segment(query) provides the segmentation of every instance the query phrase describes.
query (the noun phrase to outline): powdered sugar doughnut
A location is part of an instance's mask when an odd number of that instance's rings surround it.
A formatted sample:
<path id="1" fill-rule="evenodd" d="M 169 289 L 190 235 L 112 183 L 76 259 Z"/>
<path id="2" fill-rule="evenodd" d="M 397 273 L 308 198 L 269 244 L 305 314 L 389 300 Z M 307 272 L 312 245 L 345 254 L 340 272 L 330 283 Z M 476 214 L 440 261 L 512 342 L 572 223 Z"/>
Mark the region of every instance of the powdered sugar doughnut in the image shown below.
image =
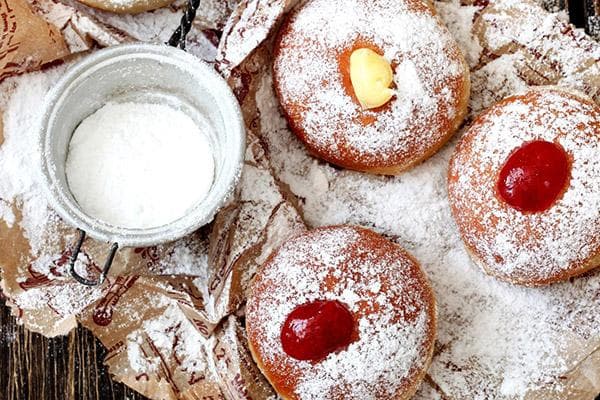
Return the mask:
<path id="1" fill-rule="evenodd" d="M 486 111 L 476 119 L 457 147 L 450 164 L 449 175 L 449 195 L 452 211 L 465 244 L 475 260 L 490 274 L 507 281 L 527 285 L 543 285 L 567 279 L 600 265 L 600 108 L 584 95 L 551 87 L 528 91 L 523 94 L 507 98 Z"/>
<path id="2" fill-rule="evenodd" d="M 88 6 L 103 10 L 121 14 L 135 14 L 164 7 L 172 3 L 175 0 L 77 0 Z"/>
<path id="3" fill-rule="evenodd" d="M 430 362 L 434 345 L 436 317 L 433 291 L 417 262 L 402 249 L 372 231 L 351 226 L 337 226 L 316 229 L 287 241 L 267 261 L 255 279 L 247 305 L 246 322 L 250 349 L 261 370 L 280 395 L 286 399 L 409 399 L 418 387 Z M 324 327 L 335 327 L 328 334 L 341 335 L 346 328 L 350 342 L 323 355 L 307 360 L 286 348 L 286 330 L 290 316 L 307 307 L 319 303 L 341 304 L 351 322 L 352 330 L 347 329 L 350 323 L 342 314 Z M 315 335 L 316 341 L 308 343 L 310 352 L 321 345 L 323 336 Z M 295 324 L 306 329 L 310 324 Z"/>
<path id="4" fill-rule="evenodd" d="M 469 94 L 469 70 L 455 41 L 431 8 L 421 0 L 310 0 L 291 14 L 281 27 L 274 51 L 274 82 L 276 91 L 291 128 L 313 153 L 324 160 L 346 168 L 375 173 L 395 174 L 432 155 L 446 142 L 460 125 L 466 113 Z M 382 55 L 391 63 L 394 73 L 395 95 L 387 104 L 376 109 L 364 110 L 356 100 L 349 76 L 349 59 L 352 52 L 364 46 Z"/>

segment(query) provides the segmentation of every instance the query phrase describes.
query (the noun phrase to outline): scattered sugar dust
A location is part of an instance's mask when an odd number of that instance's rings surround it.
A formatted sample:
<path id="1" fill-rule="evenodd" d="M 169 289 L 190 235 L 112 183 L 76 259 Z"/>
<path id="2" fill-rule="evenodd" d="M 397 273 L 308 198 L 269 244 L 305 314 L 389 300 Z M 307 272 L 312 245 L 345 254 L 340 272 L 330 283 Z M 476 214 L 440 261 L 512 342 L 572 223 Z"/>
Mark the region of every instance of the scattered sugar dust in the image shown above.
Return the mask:
<path id="1" fill-rule="evenodd" d="M 571 369 L 599 342 L 597 320 L 600 315 L 600 303 L 597 299 L 600 283 L 600 275 L 596 272 L 573 281 L 536 289 L 512 286 L 487 276 L 473 263 L 464 248 L 450 213 L 446 189 L 446 178 L 448 162 L 456 143 L 456 138 L 424 163 L 397 177 L 378 177 L 335 168 L 308 155 L 304 147 L 288 129 L 272 89 L 272 77 L 266 73 L 257 96 L 261 117 L 262 136 L 268 147 L 276 177 L 286 184 L 298 196 L 305 220 L 312 227 L 334 224 L 347 223 L 369 226 L 393 239 L 415 255 L 430 277 L 438 298 L 439 316 L 437 352 L 430 371 L 433 381 L 447 394 L 455 398 L 492 395 L 504 398 L 523 398 L 529 392 L 544 389 L 555 396 L 561 391 L 560 377 L 569 375 Z M 472 116 L 504 96 L 529 87 L 518 73 L 518 63 L 525 55 L 517 53 L 504 55 L 474 70 L 471 106 Z M 472 20 L 477 8 L 452 2 L 437 3 L 439 12 L 457 38 L 471 66 L 477 65 L 482 48 L 476 37 L 462 24 Z M 568 50 L 564 50 L 562 56 L 567 58 Z"/>

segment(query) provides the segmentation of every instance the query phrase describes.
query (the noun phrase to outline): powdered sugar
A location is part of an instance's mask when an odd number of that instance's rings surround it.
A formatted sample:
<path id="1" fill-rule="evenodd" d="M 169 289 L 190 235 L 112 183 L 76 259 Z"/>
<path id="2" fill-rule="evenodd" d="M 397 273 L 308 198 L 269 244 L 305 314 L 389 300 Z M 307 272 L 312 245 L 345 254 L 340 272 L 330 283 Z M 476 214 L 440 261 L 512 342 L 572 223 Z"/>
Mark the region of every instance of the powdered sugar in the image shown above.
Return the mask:
<path id="1" fill-rule="evenodd" d="M 282 104 L 311 148 L 335 162 L 344 164 L 339 158 L 341 153 L 347 156 L 352 164 L 363 169 L 409 163 L 422 157 L 448 135 L 448 127 L 457 115 L 464 83 L 462 57 L 451 36 L 425 5 L 412 1 L 314 0 L 305 4 L 294 13 L 284 30 L 274 64 L 274 72 Z M 396 95 L 384 110 L 366 111 L 361 109 L 348 93 L 339 69 L 339 57 L 359 41 L 366 41 L 382 50 L 386 59 L 397 67 L 395 73 Z M 372 123 L 358 122 L 370 118 Z"/>
<path id="2" fill-rule="evenodd" d="M 208 278 L 208 245 L 206 241 L 196 235 L 191 237 L 185 238 L 175 243 L 174 247 L 168 256 L 165 256 L 160 259 L 160 273 L 166 275 L 173 274 L 195 276 L 198 281 L 197 288 L 204 288 L 203 282 L 206 282 Z"/>
<path id="3" fill-rule="evenodd" d="M 88 305 L 101 297 L 102 292 L 98 290 L 91 290 L 80 285 L 59 285 L 51 295 L 43 288 L 33 288 L 16 297 L 15 301 L 21 309 L 29 311 L 35 310 L 43 305 L 47 304 L 59 313 L 62 317 L 71 318 L 82 311 Z"/>
<path id="4" fill-rule="evenodd" d="M 425 314 L 421 314 L 413 326 L 401 326 L 382 319 L 372 321 L 360 320 L 359 336 L 366 339 L 350 345 L 346 351 L 332 355 L 319 364 L 319 368 L 313 370 L 302 379 L 297 390 L 301 399 L 315 399 L 333 398 L 331 390 L 342 382 L 348 382 L 350 391 L 353 397 L 367 400 L 376 398 L 382 393 L 392 398 L 398 381 L 404 380 L 419 358 L 419 352 L 421 345 L 419 336 L 425 324 Z M 384 386 L 372 386 L 370 382 L 381 382 Z M 401 349 L 395 344 L 401 343 Z M 372 326 L 377 325 L 377 330 Z"/>
<path id="5" fill-rule="evenodd" d="M 432 280 L 439 302 L 438 351 L 429 372 L 430 382 L 435 382 L 437 389 L 425 384 L 417 399 L 512 399 L 527 397 L 550 399 L 579 398 L 581 393 L 564 391 L 572 379 L 570 371 L 595 350 L 599 342 L 598 332 L 600 279 L 597 272 L 570 282 L 539 289 L 521 288 L 498 282 L 482 273 L 472 263 L 463 248 L 450 214 L 445 191 L 446 167 L 455 143 L 450 144 L 426 163 L 396 178 L 384 178 L 337 170 L 307 155 L 304 147 L 286 128 L 286 122 L 279 114 L 269 75 L 265 76 L 259 98 L 263 139 L 269 147 L 276 177 L 288 185 L 298 197 L 305 216 L 311 226 L 348 222 L 373 226 L 410 250 L 421 262 Z M 32 190 L 18 189 L 17 179 L 32 183 L 33 123 L 41 106 L 42 94 L 64 69 L 59 67 L 45 72 L 4 81 L 1 88 L 6 140 L 0 149 L 0 163 L 2 167 L 1 218 L 22 225 L 32 240 L 32 252 L 39 252 L 45 228 L 49 239 L 55 237 L 51 228 L 56 221 L 42 197 L 37 197 L 36 185 L 32 184 Z M 522 50 L 511 55 L 505 54 L 473 72 L 477 82 L 470 105 L 474 114 L 506 95 L 519 91 L 532 82 L 522 72 L 526 56 Z M 133 17 L 102 13 L 101 17 L 142 40 L 165 41 L 181 15 L 168 9 Z M 597 90 L 597 82 L 585 80 L 598 76 L 596 64 L 587 69 L 561 77 L 560 83 L 590 91 Z M 447 23 L 459 17 L 467 23 L 474 12 L 474 6 L 459 6 L 458 1 L 451 1 L 437 8 Z M 591 364 L 578 378 L 590 381 L 576 386 L 598 387 L 598 352 L 587 359 Z M 469 35 L 457 35 L 457 27 L 450 25 L 465 54 L 477 54 L 478 39 Z M 568 58 L 572 42 L 563 42 L 559 51 Z M 174 252 L 173 262 L 187 259 L 188 252 Z M 25 312 L 26 324 L 30 328 L 38 316 Z M 12 202 L 28 207 L 22 214 L 13 212 Z M 121 310 L 130 310 L 129 319 L 141 318 L 133 306 Z M 503 5 L 503 0 L 495 0 L 495 7 Z M 175 273 L 177 269 L 173 264 L 168 273 Z M 512 29 L 529 29 L 515 24 Z M 470 32 L 470 27 L 462 27 L 464 33 Z M 250 51 L 257 41 L 243 50 Z M 275 3 L 259 1 L 262 6 Z M 539 36 L 547 35 L 547 31 L 539 31 Z M 230 46 L 233 53 L 240 47 Z M 259 33 L 266 35 L 267 31 L 261 28 Z M 188 49 L 196 49 L 195 41 Z M 198 278 L 203 287 L 206 280 Z"/>
<path id="6" fill-rule="evenodd" d="M 589 37 L 581 30 L 571 26 L 565 13 L 550 14 L 545 12 L 542 8 L 530 0 L 503 0 L 494 2 L 483 11 L 475 23 L 474 30 L 480 39 L 488 54 L 496 56 L 514 52 L 519 58 L 515 64 L 520 76 L 531 85 L 540 85 L 559 84 L 580 89 L 597 99 L 599 89 L 594 80 L 598 76 L 597 62 L 600 58 L 600 45 Z"/>
<path id="7" fill-rule="evenodd" d="M 175 359 L 180 370 L 190 374 L 194 372 L 204 373 L 207 368 L 205 349 L 205 339 L 185 316 L 181 315 L 181 311 L 176 305 L 168 305 L 161 315 L 144 322 L 140 329 L 131 333 L 127 339 L 127 353 L 131 368 L 137 373 L 146 373 L 154 371 L 166 360 Z M 143 349 L 149 345 L 149 349 Z"/>
<path id="8" fill-rule="evenodd" d="M 207 121 L 199 120 L 195 121 L 183 111 L 166 105 L 145 103 L 107 103 L 82 121 L 75 130 L 69 144 L 65 170 L 70 190 L 78 203 L 88 215 L 119 227 L 134 228 L 149 228 L 171 223 L 186 214 L 194 205 L 198 204 L 205 198 L 213 183 L 215 164 L 213 153 L 209 139 L 211 128 Z"/>
<path id="9" fill-rule="evenodd" d="M 64 260 L 68 258 L 68 248 L 76 239 L 74 230 L 65 226 L 51 209 L 42 190 L 39 177 L 38 127 L 46 93 L 71 63 L 17 77 L 5 79 L 0 85 L 0 104 L 3 140 L 0 149 L 0 167 L 2 171 L 0 182 L 0 222 L 11 228 L 9 242 L 3 244 L 3 259 L 22 263 L 19 268 L 3 271 L 3 288 L 10 297 L 11 303 L 23 313 L 21 318 L 29 329 L 49 335 L 63 334 L 76 326 L 76 315 L 87 309 L 106 294 L 106 286 L 90 289 L 75 282 L 69 275 Z M 175 257 L 163 260 L 163 269 L 169 273 L 201 275 L 206 266 L 205 254 L 192 265 L 175 264 L 181 259 Z M 101 245 L 87 241 L 83 250 L 96 250 L 94 259 L 99 260 L 104 254 Z M 11 242 L 26 242 L 28 246 L 23 249 L 11 247 Z M 76 268 L 84 277 L 89 271 L 80 271 L 82 263 L 77 261 Z M 121 250 L 116 263 L 127 251 Z M 136 31 L 136 26 L 130 26 L 130 31 Z M 80 262 L 86 256 L 80 253 Z"/>
<path id="10" fill-rule="evenodd" d="M 427 271 L 437 295 L 439 312 L 437 351 L 428 374 L 436 386 L 425 385 L 416 398 L 426 400 L 437 398 L 520 399 L 535 393 L 551 399 L 575 398 L 568 391 L 581 361 L 596 348 L 600 340 L 597 326 L 600 310 L 597 294 L 600 289 L 600 275 L 596 272 L 573 281 L 539 289 L 522 288 L 499 282 L 487 276 L 473 263 L 465 250 L 450 213 L 446 190 L 447 165 L 457 141 L 451 143 L 423 164 L 397 177 L 379 177 L 336 169 L 308 155 L 304 146 L 287 128 L 285 119 L 280 115 L 271 85 L 271 77 L 266 73 L 257 97 L 261 113 L 262 136 L 269 148 L 276 176 L 299 196 L 304 218 L 310 226 L 346 223 L 367 225 L 391 237 L 413 253 Z M 522 76 L 524 51 L 517 51 L 472 64 L 473 91 L 470 103 L 471 113 L 475 115 L 501 98 L 523 90 L 530 84 Z M 442 18 L 448 23 L 459 17 L 466 22 L 472 19 L 475 9 L 452 1 L 437 5 Z M 457 37 L 465 54 L 477 54 L 481 47 L 477 36 L 465 34 Z M 589 381 L 582 386 L 598 389 L 598 365 L 593 362 L 586 364 Z M 594 88 L 581 83 L 581 72 L 559 78 L 566 84 L 593 92 Z M 570 50 L 578 42 L 561 43 L 560 53 L 569 58 Z M 511 29 L 530 29 L 513 23 Z M 496 0 L 495 7 L 502 7 L 504 1 Z M 545 11 L 532 5 L 541 14 Z"/>
<path id="11" fill-rule="evenodd" d="M 247 312 L 247 329 L 254 345 L 271 374 L 283 376 L 285 387 L 292 389 L 300 399 L 338 399 L 342 390 L 353 398 L 369 399 L 393 397 L 417 371 L 426 365 L 432 332 L 430 295 L 422 276 L 412 261 L 389 244 L 382 246 L 381 241 L 353 228 L 340 227 L 314 231 L 286 242 L 266 265 L 255 283 L 253 296 L 249 301 Z M 280 334 L 284 321 L 291 311 L 298 306 L 316 300 L 337 300 L 345 303 L 357 318 L 358 339 L 346 349 L 331 354 L 318 363 L 295 360 L 284 353 L 280 339 Z"/>
<path id="12" fill-rule="evenodd" d="M 240 2 L 238 6 L 230 17 L 223 33 L 224 39 L 219 44 L 217 59 L 220 68 L 225 76 L 229 75 L 231 71 L 246 59 L 252 51 L 258 47 L 267 37 L 274 27 L 282 14 L 290 4 L 296 3 L 298 0 L 272 0 L 267 2 L 260 1 L 248 2 Z"/>
<path id="13" fill-rule="evenodd" d="M 450 194 L 455 214 L 466 242 L 489 270 L 503 278 L 519 282 L 546 282 L 554 277 L 580 269 L 600 252 L 600 155 L 600 138 L 597 130 L 600 125 L 600 112 L 593 104 L 582 102 L 553 89 L 533 92 L 501 107 L 492 108 L 467 134 L 450 167 Z M 571 176 L 566 192 L 550 209 L 542 213 L 525 214 L 500 201 L 495 193 L 497 173 L 511 153 L 523 144 L 533 140 L 544 140 L 560 144 L 572 159 Z"/>
<path id="14" fill-rule="evenodd" d="M 22 210 L 19 223 L 30 244 L 32 253 L 37 254 L 41 249 L 45 237 L 52 237 L 52 231 L 56 225 L 56 218 L 50 213 L 48 204 L 39 184 L 38 167 L 37 139 L 40 111 L 43 107 L 43 94 L 48 91 L 55 79 L 60 75 L 64 68 L 60 67 L 46 73 L 34 73 L 17 80 L 8 79 L 3 82 L 0 91 L 3 95 L 1 100 L 0 107 L 4 109 L 4 142 L 0 148 L 0 168 L 5 178 L 0 180 L 0 198 L 11 204 L 19 204 Z M 10 223 L 16 221 L 12 207 L 1 207 L 0 218 Z"/>
<path id="15" fill-rule="evenodd" d="M 472 97 L 470 103 L 471 115 L 475 116 L 492 105 L 498 100 L 514 93 L 522 92 L 528 87 L 527 83 L 520 77 L 516 64 L 521 62 L 523 59 L 521 54 L 509 54 L 492 61 L 476 71 L 471 75 L 472 81 L 472 91 L 478 95 Z"/>
<path id="16" fill-rule="evenodd" d="M 476 39 L 472 30 L 472 24 L 480 8 L 475 6 L 466 6 L 458 7 L 453 3 L 437 2 L 435 6 L 438 11 L 440 16 L 459 45 L 463 53 L 468 64 L 471 68 L 475 67 L 479 62 L 483 48 Z"/>

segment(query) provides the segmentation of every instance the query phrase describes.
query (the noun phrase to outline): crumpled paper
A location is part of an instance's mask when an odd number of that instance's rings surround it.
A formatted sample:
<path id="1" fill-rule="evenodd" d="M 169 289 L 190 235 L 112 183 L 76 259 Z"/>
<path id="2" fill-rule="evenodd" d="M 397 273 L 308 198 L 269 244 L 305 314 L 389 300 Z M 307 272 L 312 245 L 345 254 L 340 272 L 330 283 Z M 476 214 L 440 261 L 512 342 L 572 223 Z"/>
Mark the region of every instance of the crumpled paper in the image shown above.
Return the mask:
<path id="1" fill-rule="evenodd" d="M 109 46 L 130 40 L 128 36 L 116 29 L 103 24 L 78 11 L 71 7 L 54 0 L 34 1 L 29 2 L 24 0 L 1 0 L 0 5 L 0 16 L 2 16 L 2 34 L 0 38 L 0 81 L 9 76 L 35 70 L 47 65 L 64 60 L 69 55 L 89 50 L 95 46 Z"/>
<path id="2" fill-rule="evenodd" d="M 67 262 L 76 236 L 72 228 L 65 225 L 49 210 L 41 245 L 31 243 L 22 225 L 24 199 L 14 199 L 10 202 L 16 222 L 0 221 L 2 289 L 13 311 L 29 329 L 50 336 L 65 334 L 79 323 L 92 331 L 108 349 L 106 363 L 115 378 L 152 399 L 259 399 L 276 398 L 276 394 L 259 372 L 248 351 L 243 324 L 244 303 L 251 278 L 267 256 L 286 238 L 307 229 L 300 212 L 299 199 L 288 185 L 278 179 L 270 160 L 269 139 L 262 136 L 271 128 L 263 125 L 257 95 L 270 73 L 270 42 L 283 15 L 296 4 L 296 0 L 241 0 L 225 24 L 220 41 L 213 31 L 202 31 L 220 26 L 199 26 L 190 34 L 193 41 L 203 45 L 192 53 L 215 56 L 215 66 L 228 80 L 241 105 L 248 133 L 248 144 L 242 178 L 233 200 L 219 212 L 212 224 L 177 242 L 149 248 L 120 250 L 106 283 L 100 288 L 90 289 L 73 282 L 67 272 Z M 598 100 L 598 59 L 593 46 L 591 60 L 582 63 L 561 57 L 561 49 L 581 48 L 580 54 L 587 60 L 589 41 L 576 32 L 568 39 L 556 37 L 539 38 L 536 43 L 518 41 L 519 15 L 511 7 L 512 2 L 499 0 L 479 11 L 474 29 L 489 60 L 508 54 L 516 56 L 524 85 L 539 84 L 541 78 L 531 71 L 545 71 L 543 82 L 578 86 Z M 31 49 L 19 47 L 22 57 L 0 69 L 4 77 L 36 69 L 77 52 L 136 39 L 163 41 L 170 31 L 164 27 L 160 38 L 146 36 L 129 21 L 72 5 L 45 0 L 22 7 L 23 18 L 35 20 L 42 30 L 58 35 L 49 57 L 41 51 L 47 48 L 46 42 L 30 43 Z M 590 373 L 598 369 L 600 353 L 590 351 L 564 379 L 570 391 L 559 399 L 592 399 L 596 380 Z M 78 263 L 80 274 L 97 274 L 108 248 L 106 244 L 87 241 Z M 474 75 L 474 90 L 488 91 L 479 103 L 472 104 L 472 114 L 518 88 L 506 87 L 490 90 L 489 74 L 482 72 Z M 436 381 L 436 374 L 428 375 L 417 397 L 455 399 L 464 398 Z M 528 399 L 558 398 L 556 392 L 528 394 Z M 487 388 L 467 386 L 471 398 L 482 396 Z M 543 12 L 534 3 L 523 0 L 531 12 Z M 212 13 L 200 11 L 199 19 L 210 22 Z M 560 46 L 545 50 L 545 44 L 560 40 Z M 154 17 L 150 14 L 137 17 L 143 22 Z M 452 365 L 434 365 L 438 369 L 452 369 Z M 23 64 L 20 60 L 29 57 L 37 61 Z M 458 386 L 463 376 L 456 370 Z M 95 27 L 88 33 L 81 25 Z M 573 349 L 573 354 L 582 354 L 581 349 Z M 167 18 L 170 24 L 178 18 Z"/>
<path id="3" fill-rule="evenodd" d="M 265 150 L 249 125 L 246 159 L 241 180 L 234 197 L 209 226 L 174 243 L 149 248 L 120 250 L 105 284 L 100 288 L 89 289 L 77 284 L 68 276 L 67 265 L 75 235 L 72 227 L 64 225 L 49 209 L 46 227 L 34 249 L 20 223 L 23 204 L 18 198 L 11 201 L 16 223 L 0 222 L 2 289 L 13 312 L 31 330 L 50 336 L 66 334 L 79 323 L 90 329 L 109 350 L 106 362 L 115 378 L 151 398 L 161 399 L 234 398 L 266 398 L 274 393 L 255 367 L 246 346 L 240 311 L 249 281 L 263 259 L 285 238 L 306 228 L 296 209 L 272 178 Z M 110 17 L 52 1 L 22 3 L 27 13 L 20 22 L 25 24 L 31 19 L 56 35 L 60 50 L 49 55 L 31 51 L 21 45 L 27 59 L 36 56 L 36 63 L 19 64 L 18 68 L 2 70 L 5 76 L 37 69 L 75 53 L 128 41 L 141 32 L 117 29 L 99 20 Z M 78 261 L 78 272 L 90 276 L 97 273 L 108 248 L 105 244 L 87 240 Z M 196 30 L 190 34 L 191 50 L 201 41 L 200 55 L 210 54 L 211 33 Z M 252 106 L 242 103 L 247 122 L 254 119 Z M 47 49 L 47 42 L 31 41 L 31 46 Z M 205 8 L 206 14 L 200 13 L 200 18 L 220 17 Z M 174 13 L 166 21 L 178 20 L 180 15 Z"/>

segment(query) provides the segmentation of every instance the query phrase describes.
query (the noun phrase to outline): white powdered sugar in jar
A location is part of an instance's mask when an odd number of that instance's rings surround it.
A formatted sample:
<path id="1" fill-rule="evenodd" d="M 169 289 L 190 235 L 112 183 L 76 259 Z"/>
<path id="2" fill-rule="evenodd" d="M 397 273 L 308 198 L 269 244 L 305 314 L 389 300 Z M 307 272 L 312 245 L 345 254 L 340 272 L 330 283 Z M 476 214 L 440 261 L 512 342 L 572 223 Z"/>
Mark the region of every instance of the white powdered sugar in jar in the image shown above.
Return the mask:
<path id="1" fill-rule="evenodd" d="M 85 213 L 101 221 L 124 228 L 141 229 L 156 227 L 170 223 L 184 216 L 190 208 L 204 199 L 213 184 L 215 162 L 207 133 L 210 127 L 207 123 L 195 121 L 183 111 L 166 105 L 128 102 L 124 103 L 108 103 L 82 121 L 72 136 L 66 162 L 66 172 L 68 184 L 75 199 Z"/>

